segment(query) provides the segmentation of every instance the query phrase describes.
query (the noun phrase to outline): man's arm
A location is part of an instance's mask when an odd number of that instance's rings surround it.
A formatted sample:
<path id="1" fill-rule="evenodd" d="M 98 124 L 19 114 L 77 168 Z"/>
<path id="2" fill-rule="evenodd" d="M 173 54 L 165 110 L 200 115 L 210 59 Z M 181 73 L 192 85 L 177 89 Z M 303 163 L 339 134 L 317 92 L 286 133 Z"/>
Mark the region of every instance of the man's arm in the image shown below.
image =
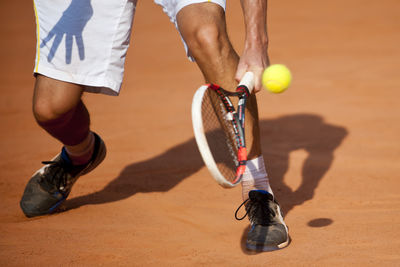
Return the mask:
<path id="1" fill-rule="evenodd" d="M 241 3 L 243 11 L 245 26 L 245 42 L 243 54 L 241 56 L 235 78 L 238 82 L 247 70 L 254 72 L 256 78 L 255 87 L 255 92 L 260 91 L 262 86 L 261 81 L 261 77 L 263 70 L 269 65 L 268 50 L 267 17 L 267 0 L 241 0 Z"/>

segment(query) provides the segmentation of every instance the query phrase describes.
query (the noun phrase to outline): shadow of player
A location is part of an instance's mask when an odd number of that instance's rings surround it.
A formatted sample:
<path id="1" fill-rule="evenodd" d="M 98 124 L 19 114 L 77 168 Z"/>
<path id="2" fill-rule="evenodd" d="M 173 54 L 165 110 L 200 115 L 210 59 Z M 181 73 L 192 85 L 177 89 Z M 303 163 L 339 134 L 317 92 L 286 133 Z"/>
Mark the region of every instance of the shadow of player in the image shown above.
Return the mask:
<path id="1" fill-rule="evenodd" d="M 292 116 L 284 116 L 274 120 L 264 121 L 261 130 L 263 145 L 264 156 L 270 179 L 271 186 L 282 207 L 284 214 L 289 213 L 295 206 L 300 205 L 306 201 L 313 198 L 315 189 L 317 188 L 319 183 L 331 166 L 334 158 L 334 151 L 342 142 L 348 133 L 345 128 L 325 123 L 320 116 L 307 114 L 301 114 Z M 284 177 L 289 167 L 289 157 L 290 153 L 300 149 L 305 150 L 307 155 L 302 165 L 301 174 L 301 181 L 300 185 L 297 189 L 293 190 L 284 183 Z"/>
<path id="2" fill-rule="evenodd" d="M 320 116 L 311 114 L 288 115 L 275 119 L 260 121 L 261 136 L 263 141 L 262 146 L 272 187 L 279 200 L 284 212 L 288 213 L 293 207 L 313 198 L 314 192 L 320 181 L 331 166 L 334 156 L 334 151 L 341 143 L 347 133 L 345 128 L 325 123 Z M 187 141 L 174 147 L 159 155 L 147 160 L 130 164 L 121 171 L 120 175 L 113 180 L 100 191 L 71 199 L 65 203 L 66 209 L 74 209 L 83 205 L 108 203 L 128 198 L 139 192 L 164 192 L 169 190 L 204 166 L 196 145 L 195 140 L 192 138 Z M 284 175 L 288 169 L 288 161 L 290 152 L 298 149 L 304 149 L 308 152 L 308 156 L 304 162 L 301 175 L 302 183 L 294 192 L 283 182 Z"/>
<path id="3" fill-rule="evenodd" d="M 42 41 L 40 47 L 46 46 L 48 42 L 54 38 L 50 51 L 47 58 L 48 61 L 51 62 L 55 55 L 63 39 L 65 34 L 65 41 L 66 63 L 71 64 L 73 42 L 73 38 L 75 38 L 75 41 L 78 48 L 78 52 L 80 60 L 85 60 L 85 51 L 83 39 L 82 34 L 85 27 L 87 23 L 93 15 L 93 9 L 91 5 L 91 0 L 72 0 L 72 1 L 68 8 L 64 11 L 62 16 L 55 26 L 51 29 L 49 33 Z"/>

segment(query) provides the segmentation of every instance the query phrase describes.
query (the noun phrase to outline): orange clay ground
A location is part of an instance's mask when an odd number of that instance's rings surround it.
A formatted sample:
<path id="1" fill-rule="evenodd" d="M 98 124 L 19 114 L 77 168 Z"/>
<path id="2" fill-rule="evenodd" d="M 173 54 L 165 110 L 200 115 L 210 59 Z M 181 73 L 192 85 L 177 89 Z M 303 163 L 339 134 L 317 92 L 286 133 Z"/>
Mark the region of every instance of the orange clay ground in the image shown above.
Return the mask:
<path id="1" fill-rule="evenodd" d="M 240 188 L 228 190 L 218 186 L 205 169 L 193 139 L 190 110 L 193 93 L 203 82 L 196 65 L 187 60 L 179 36 L 159 6 L 150 1 L 139 1 L 131 45 L 128 55 L 123 89 L 119 98 L 91 94 L 84 97 L 92 116 L 92 128 L 102 135 L 108 147 L 108 156 L 100 167 L 78 181 L 65 205 L 66 211 L 54 215 L 31 219 L 25 218 L 19 207 L 19 201 L 29 177 L 41 166 L 41 161 L 50 159 L 59 152 L 61 146 L 36 125 L 31 112 L 31 98 L 34 81 L 32 74 L 35 51 L 35 23 L 32 3 L 28 1 L 0 1 L 0 32 L 1 36 L 0 165 L 0 266 L 95 265 L 120 266 L 400 266 L 400 91 L 400 39 L 399 0 L 370 1 L 352 0 L 327 1 L 307 0 L 303 1 L 269 1 L 270 56 L 272 63 L 283 63 L 291 68 L 294 78 L 291 88 L 281 95 L 273 95 L 265 91 L 258 94 L 264 157 L 274 191 L 284 210 L 292 241 L 289 247 L 277 252 L 251 254 L 243 247 L 249 222 L 234 220 L 234 211 L 241 203 Z M 227 11 L 229 32 L 235 47 L 241 52 L 243 32 L 239 1 L 228 1 Z"/>

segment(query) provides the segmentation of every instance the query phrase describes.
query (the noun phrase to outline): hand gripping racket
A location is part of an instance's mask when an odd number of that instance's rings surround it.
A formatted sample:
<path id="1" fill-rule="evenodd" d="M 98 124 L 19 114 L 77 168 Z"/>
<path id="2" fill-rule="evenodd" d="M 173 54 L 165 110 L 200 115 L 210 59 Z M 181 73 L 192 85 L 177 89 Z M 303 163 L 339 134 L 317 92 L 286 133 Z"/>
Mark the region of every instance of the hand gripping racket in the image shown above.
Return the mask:
<path id="1" fill-rule="evenodd" d="M 222 186 L 228 188 L 233 187 L 239 184 L 246 168 L 247 155 L 245 139 L 245 114 L 246 100 L 250 95 L 254 87 L 254 74 L 251 72 L 247 72 L 242 79 L 237 87 L 236 92 L 229 92 L 214 84 L 203 85 L 195 93 L 192 104 L 192 119 L 195 138 L 200 152 L 204 162 L 214 179 Z M 231 101 L 236 97 L 238 98 L 237 110 L 236 111 Z"/>

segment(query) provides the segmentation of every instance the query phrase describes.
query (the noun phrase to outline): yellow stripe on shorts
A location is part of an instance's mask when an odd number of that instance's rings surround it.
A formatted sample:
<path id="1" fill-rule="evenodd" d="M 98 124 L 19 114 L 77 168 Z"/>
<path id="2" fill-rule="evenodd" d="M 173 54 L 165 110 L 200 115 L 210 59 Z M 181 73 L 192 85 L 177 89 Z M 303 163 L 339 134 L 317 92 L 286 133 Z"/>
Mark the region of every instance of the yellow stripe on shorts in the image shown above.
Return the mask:
<path id="1" fill-rule="evenodd" d="M 37 28 L 36 27 L 37 35 L 37 60 L 35 70 L 36 73 L 38 71 L 38 67 L 40 59 L 40 31 L 38 15 L 36 6 L 35 1 L 33 1 L 35 16 L 36 20 L 36 24 Z"/>

